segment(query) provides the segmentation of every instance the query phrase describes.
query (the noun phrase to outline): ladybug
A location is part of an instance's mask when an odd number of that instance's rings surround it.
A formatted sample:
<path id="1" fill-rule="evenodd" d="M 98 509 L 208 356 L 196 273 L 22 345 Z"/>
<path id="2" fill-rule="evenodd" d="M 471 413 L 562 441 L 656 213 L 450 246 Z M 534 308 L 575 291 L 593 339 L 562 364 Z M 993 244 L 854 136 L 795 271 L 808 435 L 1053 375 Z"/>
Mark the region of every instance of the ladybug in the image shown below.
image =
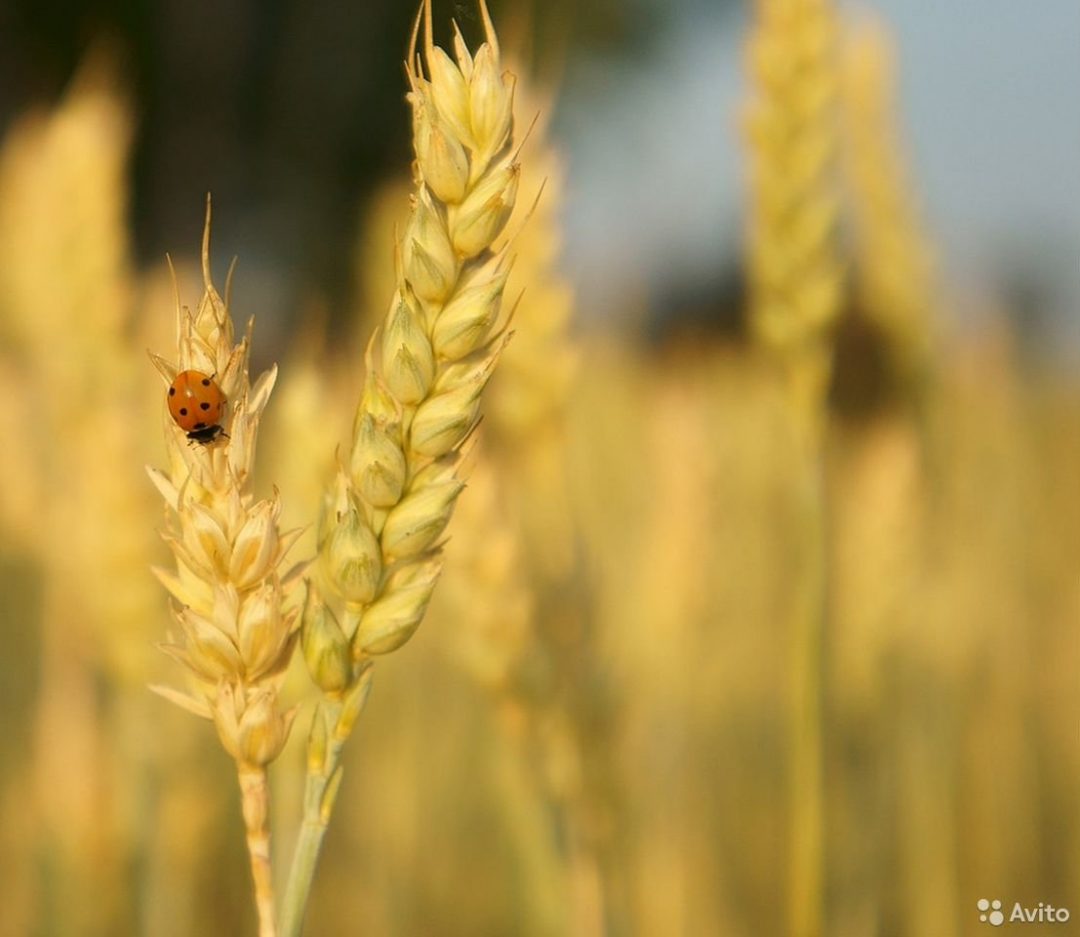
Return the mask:
<path id="1" fill-rule="evenodd" d="M 212 442 L 220 435 L 226 435 L 221 425 L 227 398 L 212 377 L 194 369 L 178 373 L 168 390 L 168 406 L 170 414 L 178 426 L 185 431 L 188 439 L 206 445 Z"/>

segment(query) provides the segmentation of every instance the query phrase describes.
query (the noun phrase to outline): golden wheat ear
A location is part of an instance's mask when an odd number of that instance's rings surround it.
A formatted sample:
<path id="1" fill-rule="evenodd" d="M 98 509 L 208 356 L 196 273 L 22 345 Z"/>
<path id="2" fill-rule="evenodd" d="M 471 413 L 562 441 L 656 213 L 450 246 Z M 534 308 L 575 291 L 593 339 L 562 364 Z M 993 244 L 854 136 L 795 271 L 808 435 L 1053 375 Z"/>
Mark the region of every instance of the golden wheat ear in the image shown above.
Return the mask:
<path id="1" fill-rule="evenodd" d="M 782 378 L 792 449 L 789 474 L 795 503 L 792 529 L 798 531 L 800 570 L 787 598 L 791 652 L 789 807 L 791 824 L 788 915 L 791 937 L 808 937 L 824 932 L 825 844 L 822 670 L 825 647 L 828 575 L 824 473 L 824 441 L 833 351 L 832 330 L 839 316 L 844 280 L 837 239 L 839 196 L 837 189 L 837 14 L 831 0 L 758 0 L 747 53 L 754 94 L 745 120 L 751 177 L 747 264 L 751 295 L 751 321 L 758 339 Z"/>
<path id="2" fill-rule="evenodd" d="M 340 752 L 367 694 L 372 657 L 398 650 L 419 627 L 441 571 L 443 535 L 464 484 L 458 476 L 462 447 L 479 422 L 481 395 L 507 342 L 502 304 L 509 268 L 506 243 L 499 242 L 516 201 L 520 169 L 513 155 L 513 76 L 502 69 L 496 35 L 485 4 L 479 2 L 486 38 L 473 55 L 459 40 L 455 59 L 434 44 L 431 2 L 426 0 L 415 26 L 406 63 L 416 162 L 416 184 L 409 223 L 397 247 L 397 284 L 385 319 L 369 340 L 365 359 L 367 374 L 347 455 L 326 495 L 318 529 L 319 553 L 303 618 L 303 647 L 310 674 L 323 693 L 309 738 L 307 808 L 284 904 L 284 934 L 298 935 L 318 853 L 341 776 Z"/>
<path id="3" fill-rule="evenodd" d="M 209 266 L 210 203 L 208 198 L 203 247 L 204 294 L 194 314 L 177 303 L 177 344 L 174 363 L 152 353 L 151 360 L 165 379 L 189 368 L 218 376 L 230 404 L 229 431 L 222 430 L 218 445 L 191 444 L 190 435 L 165 416 L 165 433 L 169 467 L 164 471 L 150 469 L 150 477 L 165 499 L 167 520 L 164 537 L 174 554 L 175 570 L 154 570 L 171 595 L 178 633 L 161 647 L 185 668 L 193 688 L 190 692 L 155 688 L 163 697 L 213 721 L 223 746 L 237 763 L 261 937 L 275 934 L 274 907 L 270 861 L 269 796 L 266 767 L 283 749 L 296 711 L 280 707 L 279 689 L 299 637 L 298 612 L 285 606 L 289 583 L 281 574 L 281 564 L 298 533 L 279 530 L 280 502 L 276 491 L 271 499 L 255 500 L 251 486 L 256 436 L 277 372 L 274 366 L 250 384 L 247 370 L 252 328 L 235 344 L 230 310 L 212 284 Z"/>
<path id="4" fill-rule="evenodd" d="M 857 289 L 862 306 L 889 339 L 889 351 L 896 373 L 910 397 L 917 401 L 925 390 L 935 343 L 932 316 L 937 304 L 933 247 L 921 221 L 898 119 L 896 50 L 885 23 L 866 18 L 845 32 L 842 50 L 842 91 L 845 173 L 852 204 Z"/>

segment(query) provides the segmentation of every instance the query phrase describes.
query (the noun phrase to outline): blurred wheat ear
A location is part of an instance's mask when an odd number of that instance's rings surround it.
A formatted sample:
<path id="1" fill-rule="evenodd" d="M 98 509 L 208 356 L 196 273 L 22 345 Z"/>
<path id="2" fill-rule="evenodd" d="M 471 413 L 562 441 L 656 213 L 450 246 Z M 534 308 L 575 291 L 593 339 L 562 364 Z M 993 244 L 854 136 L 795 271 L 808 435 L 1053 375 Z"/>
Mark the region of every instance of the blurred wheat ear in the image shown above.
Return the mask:
<path id="1" fill-rule="evenodd" d="M 845 175 L 850 196 L 854 238 L 855 286 L 860 307 L 885 337 L 889 367 L 902 400 L 913 411 L 921 431 L 927 470 L 934 474 L 940 445 L 934 423 L 937 410 L 930 398 L 938 381 L 936 318 L 941 302 L 937 283 L 934 247 L 921 219 L 916 187 L 908 168 L 897 99 L 897 53 L 886 23 L 866 18 L 845 29 L 843 48 L 842 91 Z"/>
<path id="2" fill-rule="evenodd" d="M 858 495 L 867 475 L 879 486 L 872 521 L 873 540 L 863 532 L 857 561 L 836 591 L 864 632 L 886 634 L 882 621 L 893 626 L 889 640 L 903 634 L 913 661 L 893 678 L 890 696 L 905 695 L 920 702 L 909 709 L 883 703 L 874 743 L 885 749 L 881 739 L 897 739 L 889 770 L 903 780 L 898 797 L 912 802 L 897 841 L 906 873 L 899 885 L 913 932 L 942 927 L 941 921 L 962 920 L 962 903 L 957 899 L 961 849 L 952 830 L 952 767 L 958 734 L 948 718 L 935 717 L 932 729 L 918 719 L 918 709 L 951 711 L 953 688 L 939 685 L 917 649 L 927 633 L 943 634 L 956 629 L 940 597 L 945 591 L 938 585 L 949 525 L 943 521 L 947 408 L 936 322 L 941 305 L 935 267 L 935 251 L 920 216 L 915 182 L 907 165 L 897 97 L 897 50 L 886 22 L 864 17 L 844 31 L 842 89 L 845 170 L 852 210 L 856 291 L 859 307 L 884 340 L 888 375 L 900 407 L 871 432 L 849 446 L 862 456 L 848 471 L 847 498 Z M 860 512 L 850 509 L 849 527 L 856 531 Z M 857 593 L 860 578 L 866 581 L 864 596 Z"/>
<path id="3" fill-rule="evenodd" d="M 55 883 L 49 902 L 54 927 L 87 934 L 114 932 L 135 912 L 116 882 L 135 850 L 123 834 L 122 811 L 112 804 L 136 802 L 145 793 L 146 771 L 136 740 L 147 635 L 158 601 L 142 562 L 154 538 L 144 523 L 148 502 L 138 481 L 138 368 L 128 343 L 133 311 L 129 244 L 124 225 L 127 199 L 124 184 L 132 120 L 112 59 L 100 48 L 93 50 L 54 109 L 21 117 L 7 126 L 0 155 L 0 385 L 0 433 L 5 441 L 0 457 L 0 552 L 23 555 L 33 572 L 17 588 L 40 589 L 40 611 L 17 626 L 26 641 L 40 641 L 40 682 L 32 716 L 33 754 L 20 769 L 35 794 L 16 808 L 30 818 L 36 840 L 25 856 L 0 845 L 13 876 L 2 898 L 4 925 L 26 933 L 35 929 L 32 880 Z M 37 669 L 15 648 L 5 655 L 21 673 Z M 99 394 L 104 374 L 112 392 Z M 118 692 L 103 700 L 103 684 Z M 98 400 L 90 419 L 88 400 Z"/>
<path id="4" fill-rule="evenodd" d="M 413 120 L 416 183 L 410 221 L 397 250 L 396 289 L 386 318 L 367 343 L 366 384 L 357 409 L 348 457 L 326 495 L 318 527 L 319 553 L 315 574 L 309 579 L 302 629 L 304 655 L 312 678 L 322 692 L 310 730 L 304 816 L 283 903 L 283 933 L 299 935 L 321 844 L 341 780 L 340 754 L 367 697 L 373 658 L 399 649 L 419 627 L 442 569 L 441 538 L 464 484 L 457 475 L 463 447 L 478 423 L 480 398 L 509 336 L 502 299 L 509 272 L 508 246 L 497 242 L 515 205 L 520 170 L 512 149 L 514 77 L 501 69 L 498 39 L 484 1 L 479 2 L 486 40 L 473 55 L 456 31 L 453 59 L 434 44 L 431 2 L 427 0 L 417 18 L 406 65 Z"/>
<path id="5" fill-rule="evenodd" d="M 566 190 L 561 155 L 549 136 L 546 118 L 553 112 L 553 98 L 520 79 L 515 93 L 519 112 L 540 115 L 530 126 L 528 167 L 523 176 L 519 215 L 510 223 L 522 230 L 514 237 L 515 275 L 526 287 L 514 306 L 514 336 L 486 393 L 484 434 L 470 453 L 469 491 L 459 508 L 460 522 L 448 551 L 446 576 L 433 610 L 436 620 L 446 624 L 444 644 L 486 693 L 493 719 L 489 727 L 494 753 L 500 815 L 521 869 L 520 934 L 539 935 L 570 931 L 582 935 L 602 933 L 606 901 L 597 837 L 586 819 L 595 815 L 581 765 L 597 759 L 605 743 L 584 724 L 582 698 L 600 693 L 587 630 L 566 622 L 579 620 L 581 591 L 574 579 L 580 575 L 565 459 L 566 421 L 579 350 L 569 335 L 574 293 L 557 268 L 562 235 L 559 214 Z M 573 656 L 555 647 L 557 637 L 577 642 Z"/>
<path id="6" fill-rule="evenodd" d="M 826 524 L 823 481 L 826 398 L 832 359 L 832 329 L 840 310 L 842 275 L 835 235 L 838 206 L 835 175 L 837 82 L 836 15 L 830 0 L 759 0 L 747 54 L 754 92 L 746 123 L 751 183 L 747 260 L 751 288 L 752 322 L 761 344 L 775 362 L 784 384 L 792 438 L 793 535 L 799 555 L 788 586 L 790 625 L 789 819 L 790 829 L 789 922 L 791 937 L 816 937 L 824 932 L 825 847 L 822 676 L 826 620 Z"/>

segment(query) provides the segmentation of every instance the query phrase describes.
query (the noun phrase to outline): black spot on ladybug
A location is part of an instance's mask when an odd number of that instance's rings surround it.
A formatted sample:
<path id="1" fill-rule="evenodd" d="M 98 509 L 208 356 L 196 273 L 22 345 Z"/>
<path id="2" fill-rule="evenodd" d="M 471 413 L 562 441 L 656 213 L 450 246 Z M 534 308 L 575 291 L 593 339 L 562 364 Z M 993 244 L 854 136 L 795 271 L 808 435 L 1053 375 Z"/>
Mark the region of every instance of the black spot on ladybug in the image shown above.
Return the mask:
<path id="1" fill-rule="evenodd" d="M 181 416 L 185 416 L 189 413 L 188 412 L 187 408 L 180 408 L 179 412 Z"/>
<path id="2" fill-rule="evenodd" d="M 210 404 L 206 402 L 202 402 L 201 404 L 200 402 L 200 408 L 205 411 L 210 409 Z"/>
<path id="3" fill-rule="evenodd" d="M 175 395 L 176 391 L 175 387 L 170 387 L 168 391 L 168 395 L 171 397 Z"/>
<path id="4" fill-rule="evenodd" d="M 211 383 L 210 379 L 206 378 L 204 378 L 201 382 L 203 386 L 209 387 Z"/>

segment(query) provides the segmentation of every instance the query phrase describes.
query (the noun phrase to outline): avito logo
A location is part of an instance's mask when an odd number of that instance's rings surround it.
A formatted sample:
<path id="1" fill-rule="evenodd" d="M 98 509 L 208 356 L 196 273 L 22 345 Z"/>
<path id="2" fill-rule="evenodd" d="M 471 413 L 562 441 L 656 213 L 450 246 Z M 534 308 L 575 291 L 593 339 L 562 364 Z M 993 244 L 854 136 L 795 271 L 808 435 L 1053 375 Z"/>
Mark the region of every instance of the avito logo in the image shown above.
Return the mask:
<path id="1" fill-rule="evenodd" d="M 1003 910 L 1002 900 L 980 898 L 977 902 L 980 922 L 1000 927 L 1007 922 L 1020 924 L 1035 923 L 1067 923 L 1072 915 L 1067 908 L 1059 908 L 1040 902 L 1035 907 L 1026 907 L 1019 902 L 1014 903 L 1007 919 Z"/>

